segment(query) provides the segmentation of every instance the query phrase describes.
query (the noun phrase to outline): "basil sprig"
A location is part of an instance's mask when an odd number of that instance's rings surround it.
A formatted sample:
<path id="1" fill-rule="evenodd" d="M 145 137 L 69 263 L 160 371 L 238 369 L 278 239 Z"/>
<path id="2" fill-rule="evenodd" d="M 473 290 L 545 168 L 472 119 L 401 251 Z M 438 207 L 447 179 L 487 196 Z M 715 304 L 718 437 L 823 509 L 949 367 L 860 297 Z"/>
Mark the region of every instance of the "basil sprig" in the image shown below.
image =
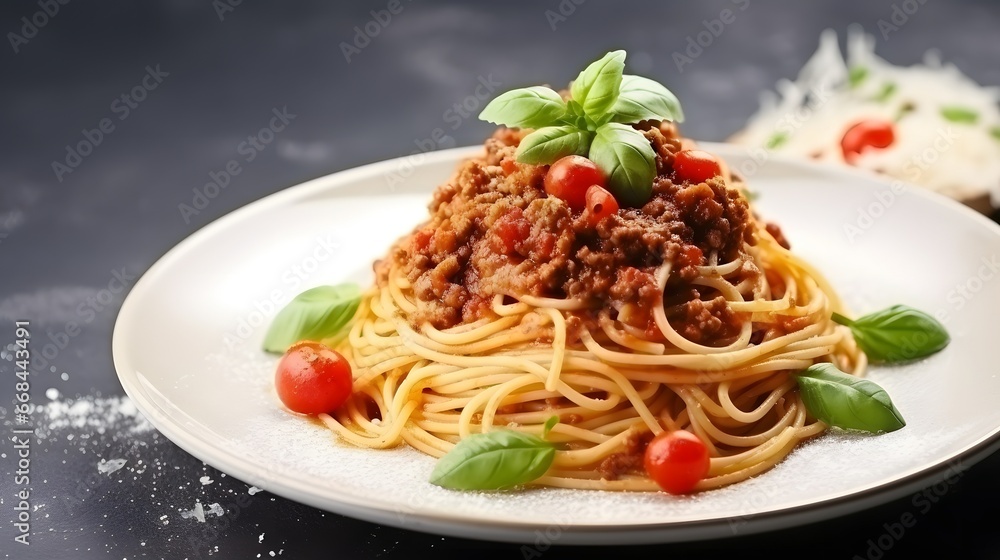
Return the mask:
<path id="1" fill-rule="evenodd" d="M 458 490 L 498 490 L 528 483 L 542 476 L 550 468 L 555 456 L 555 448 L 553 444 L 537 436 L 507 429 L 472 435 L 462 440 L 450 451 L 439 459 L 430 477 L 430 483 L 446 488 Z M 546 425 L 549 430 L 554 423 L 550 418 Z"/>
<path id="2" fill-rule="evenodd" d="M 926 313 L 904 305 L 896 305 L 889 308 L 852 320 L 836 313 L 832 317 L 835 322 L 849 327 L 856 341 L 872 362 L 893 363 L 910 361 L 930 355 L 946 347 L 951 338 L 941 323 Z"/>
<path id="3" fill-rule="evenodd" d="M 596 163 L 608 179 L 608 188 L 620 202 L 636 206 L 644 204 L 651 197 L 653 179 L 655 175 L 655 155 L 644 135 L 628 125 L 647 120 L 683 122 L 683 112 L 676 96 L 659 83 L 644 77 L 623 74 L 626 53 L 620 50 L 609 53 L 583 70 L 570 86 L 570 99 L 564 100 L 554 90 L 539 86 L 508 91 L 491 101 L 479 116 L 482 120 L 510 127 L 536 129 L 522 139 L 516 153 L 518 162 L 540 165 L 550 164 L 567 155 L 587 156 Z"/>
<path id="4" fill-rule="evenodd" d="M 333 286 L 319 286 L 305 291 L 298 295 L 282 309 L 278 313 L 273 320 L 263 341 L 263 349 L 268 352 L 283 353 L 293 344 L 302 340 L 319 340 L 336 338 L 349 323 L 358 308 L 361 297 L 361 292 L 358 286 L 352 282 Z"/>
<path id="5" fill-rule="evenodd" d="M 905 426 L 905 420 L 893 404 L 885 390 L 873 382 L 846 374 L 829 363 L 813 365 L 796 376 L 802 399 L 809 414 L 829 425 L 847 429 L 861 430 L 871 432 L 892 432 Z"/>

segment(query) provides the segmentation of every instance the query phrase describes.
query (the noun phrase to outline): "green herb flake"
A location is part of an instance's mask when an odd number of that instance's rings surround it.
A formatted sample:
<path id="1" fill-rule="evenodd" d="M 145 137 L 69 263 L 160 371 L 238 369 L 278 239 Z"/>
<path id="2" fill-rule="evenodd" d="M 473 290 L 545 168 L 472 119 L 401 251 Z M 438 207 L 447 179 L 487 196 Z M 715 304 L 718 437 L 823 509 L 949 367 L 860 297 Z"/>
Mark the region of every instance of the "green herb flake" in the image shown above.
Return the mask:
<path id="1" fill-rule="evenodd" d="M 867 77 L 870 71 L 865 67 L 859 66 L 855 66 L 849 69 L 848 79 L 850 88 L 853 89 L 857 88 Z"/>
<path id="2" fill-rule="evenodd" d="M 941 108 L 941 113 L 942 117 L 951 122 L 966 124 L 975 124 L 978 120 L 979 116 L 977 112 L 969 108 L 957 106 L 947 106 Z"/>
<path id="3" fill-rule="evenodd" d="M 883 103 L 887 101 L 897 89 L 896 83 L 891 82 L 886 82 L 882 87 L 878 94 L 873 97 L 873 100 L 877 102 Z"/>
<path id="4" fill-rule="evenodd" d="M 765 145 L 766 149 L 776 149 L 783 145 L 787 142 L 789 138 L 787 133 L 783 132 L 777 132 L 770 137 L 767 141 Z"/>

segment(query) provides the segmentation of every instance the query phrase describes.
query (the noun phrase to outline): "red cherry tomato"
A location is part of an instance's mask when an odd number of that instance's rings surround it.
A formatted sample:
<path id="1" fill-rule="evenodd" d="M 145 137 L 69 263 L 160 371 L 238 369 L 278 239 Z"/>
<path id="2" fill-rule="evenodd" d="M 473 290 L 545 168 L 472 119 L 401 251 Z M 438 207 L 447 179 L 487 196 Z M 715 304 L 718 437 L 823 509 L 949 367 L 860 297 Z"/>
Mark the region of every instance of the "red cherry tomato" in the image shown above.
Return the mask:
<path id="1" fill-rule="evenodd" d="M 881 149 L 888 147 L 894 142 L 894 128 L 891 122 L 879 119 L 868 119 L 859 122 L 847 130 L 842 139 L 841 146 L 845 161 L 851 163 L 857 156 L 870 147 Z"/>
<path id="2" fill-rule="evenodd" d="M 619 206 L 612 194 L 602 187 L 597 185 L 591 185 L 586 192 L 586 208 L 591 223 L 595 225 L 604 219 L 618 212 Z"/>
<path id="3" fill-rule="evenodd" d="M 710 153 L 700 150 L 685 150 L 675 154 L 674 159 L 673 168 L 678 178 L 695 183 L 701 183 L 713 177 L 721 174 L 721 169 L 717 159 Z"/>
<path id="4" fill-rule="evenodd" d="M 292 411 L 305 414 L 329 413 L 341 406 L 351 394 L 353 380 L 350 365 L 341 354 L 317 342 L 301 341 L 289 348 L 278 363 L 275 379 L 276 390 L 281 401 Z"/>
<path id="5" fill-rule="evenodd" d="M 605 179 L 603 174 L 593 161 L 585 157 L 577 155 L 570 155 L 560 159 L 551 165 L 544 179 L 544 186 L 546 193 L 564 200 L 575 211 L 585 210 L 587 189 L 592 185 L 605 186 Z"/>
<path id="6" fill-rule="evenodd" d="M 710 466 L 710 459 L 707 447 L 697 436 L 685 430 L 678 430 L 673 432 L 662 432 L 649 443 L 644 456 L 644 464 L 647 474 L 665 491 L 672 494 L 683 494 L 692 491 L 697 483 L 707 476 Z"/>

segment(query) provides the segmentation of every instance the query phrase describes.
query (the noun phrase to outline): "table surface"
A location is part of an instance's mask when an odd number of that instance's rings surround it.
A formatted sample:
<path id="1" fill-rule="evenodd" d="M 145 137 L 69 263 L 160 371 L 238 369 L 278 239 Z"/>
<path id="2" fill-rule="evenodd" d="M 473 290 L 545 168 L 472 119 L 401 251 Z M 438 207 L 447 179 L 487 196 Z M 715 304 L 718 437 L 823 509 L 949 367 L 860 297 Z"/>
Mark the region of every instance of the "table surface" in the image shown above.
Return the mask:
<path id="1" fill-rule="evenodd" d="M 896 64 L 915 64 L 930 47 L 982 84 L 1000 85 L 1000 6 L 990 0 L 946 2 L 831 0 L 797 3 L 762 0 L 645 3 L 554 0 L 490 3 L 423 1 L 257 5 L 233 0 L 50 4 L 50 15 L 38 15 L 44 2 L 9 2 L 0 7 L 8 42 L 3 48 L 0 156 L 0 315 L 5 323 L 29 319 L 37 350 L 52 342 L 43 363 L 33 363 L 30 394 L 38 434 L 31 451 L 31 545 L 14 542 L 16 452 L 8 436 L 0 450 L 0 553 L 9 558 L 247 558 L 408 557 L 415 554 L 455 555 L 476 550 L 512 558 L 526 557 L 522 546 L 446 538 L 352 520 L 255 490 L 193 458 L 154 430 L 123 400 L 109 350 L 113 324 L 127 287 L 166 251 L 199 228 L 253 200 L 314 177 L 412 152 L 441 128 L 435 147 L 478 144 L 491 127 L 457 109 L 484 82 L 504 88 L 537 83 L 567 83 L 581 64 L 613 48 L 627 49 L 632 71 L 661 79 L 684 101 L 687 135 L 704 140 L 725 140 L 757 109 L 758 92 L 794 75 L 816 47 L 820 31 L 858 24 L 877 36 L 877 52 Z M 997 532 L 1000 453 L 971 466 L 955 483 L 921 498 L 915 495 L 848 516 L 787 530 L 702 542 L 640 547 L 639 553 L 715 556 L 795 550 L 847 558 L 908 557 L 920 550 L 966 557 L 1000 557 Z M 0 412 L 9 431 L 14 424 L 13 325 L 0 341 Z M 728 7 L 737 16 L 688 64 L 679 69 L 672 57 Z M 206 204 L 193 205 L 194 192 L 249 149 L 255 158 Z M 267 126 L 275 109 L 295 116 L 269 143 L 247 148 L 246 137 Z M 608 554 L 607 548 L 543 547 L 532 549 L 550 558 Z M 198 502 L 208 511 L 205 522 L 184 515 Z M 377 10 L 397 10 L 384 25 L 371 23 Z M 916 520 L 901 536 L 895 528 L 905 515 Z M 898 27 L 880 35 L 880 19 Z"/>

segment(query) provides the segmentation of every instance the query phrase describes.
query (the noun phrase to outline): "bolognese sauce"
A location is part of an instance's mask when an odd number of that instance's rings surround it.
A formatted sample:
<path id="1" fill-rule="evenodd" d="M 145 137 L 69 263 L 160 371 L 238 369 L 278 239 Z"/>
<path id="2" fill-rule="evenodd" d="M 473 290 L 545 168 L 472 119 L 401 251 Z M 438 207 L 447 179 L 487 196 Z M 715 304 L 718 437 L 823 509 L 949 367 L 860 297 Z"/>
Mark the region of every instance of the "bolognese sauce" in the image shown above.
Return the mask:
<path id="1" fill-rule="evenodd" d="M 498 294 L 586 300 L 594 312 L 579 317 L 583 320 L 595 319 L 599 310 L 607 310 L 612 317 L 656 336 L 651 309 L 663 304 L 672 325 L 689 340 L 711 345 L 737 333 L 740 318 L 728 308 L 722 295 L 712 289 L 690 283 L 700 275 L 696 267 L 708 266 L 710 256 L 719 265 L 745 256 L 745 244 L 754 244 L 752 216 L 745 198 L 718 176 L 697 182 L 680 178 L 673 168 L 674 155 L 681 151 L 681 139 L 672 124 L 639 123 L 638 127 L 655 150 L 657 171 L 651 199 L 640 207 L 626 207 L 596 222 L 584 212 L 575 211 L 562 199 L 547 195 L 543 183 L 549 166 L 518 163 L 515 158 L 516 147 L 527 131 L 501 128 L 485 143 L 485 156 L 464 161 L 451 180 L 436 189 L 430 207 L 431 219 L 400 241 L 390 256 L 412 284 L 418 307 L 412 321 L 445 328 L 491 316 L 491 300 Z M 672 262 L 666 301 L 653 273 L 665 262 Z M 742 278 L 755 281 L 761 273 L 750 258 L 743 258 Z M 387 282 L 387 262 L 376 266 L 380 284 Z"/>

